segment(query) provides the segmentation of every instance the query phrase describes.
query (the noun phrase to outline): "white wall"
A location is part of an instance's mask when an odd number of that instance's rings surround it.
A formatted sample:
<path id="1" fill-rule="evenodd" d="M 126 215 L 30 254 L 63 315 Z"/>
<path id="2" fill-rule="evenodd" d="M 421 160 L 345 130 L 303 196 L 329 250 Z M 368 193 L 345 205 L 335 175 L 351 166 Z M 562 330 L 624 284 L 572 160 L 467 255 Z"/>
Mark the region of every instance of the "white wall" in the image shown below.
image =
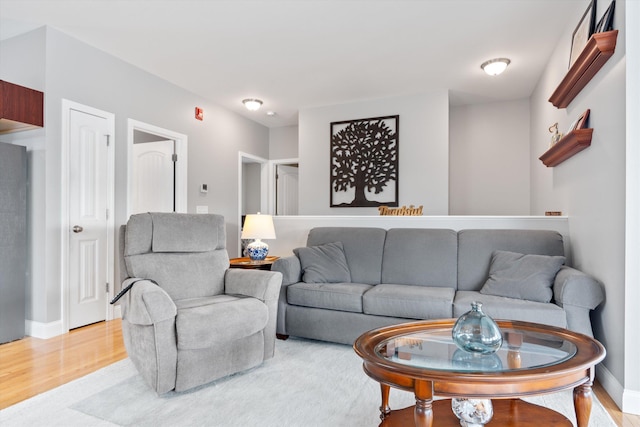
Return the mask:
<path id="1" fill-rule="evenodd" d="M 546 210 L 560 210 L 569 217 L 574 265 L 581 270 L 591 274 L 603 282 L 606 289 L 606 302 L 597 309 L 592 317 L 595 335 L 607 348 L 607 356 L 603 364 L 614 381 L 624 385 L 624 344 L 625 268 L 625 29 L 625 3 L 620 1 L 616 3 L 615 27 L 620 30 L 615 54 L 565 110 L 558 110 L 547 101 L 566 72 L 573 26 L 568 26 L 531 97 L 531 213 L 538 216 Z M 554 168 L 547 168 L 537 158 L 548 149 L 549 134 L 548 127 L 558 121 L 562 130 L 566 130 L 571 122 L 587 109 L 591 110 L 590 125 L 594 130 L 591 146 Z M 619 395 L 607 382 L 606 374 L 600 379 L 614 399 L 620 404 Z M 597 16 L 601 16 L 609 2 L 599 5 Z M 578 22 L 581 15 L 567 17 L 567 22 Z"/>
<path id="2" fill-rule="evenodd" d="M 33 268 L 42 280 L 32 282 L 32 311 L 30 319 L 46 325 L 59 322 L 61 318 L 61 236 L 62 212 L 61 199 L 61 104 L 63 98 L 113 113 L 116 117 L 115 154 L 116 168 L 115 197 L 115 219 L 117 227 L 126 222 L 127 178 L 127 119 L 130 118 L 188 135 L 189 140 L 188 211 L 195 212 L 195 205 L 207 205 L 210 212 L 223 214 L 227 223 L 227 245 L 230 253 L 238 253 L 238 217 L 238 151 L 268 158 L 269 133 L 267 128 L 182 89 L 144 71 L 51 28 L 37 30 L 42 42 L 44 58 L 39 59 L 44 70 L 44 87 L 37 88 L 45 91 L 45 140 L 43 146 L 43 160 L 38 166 L 43 188 L 30 214 L 41 215 L 41 233 L 33 235 L 32 252 L 41 251 L 42 256 Z M 3 66 L 0 70 L 0 78 L 5 78 L 5 63 L 11 63 L 14 70 L 29 72 L 34 61 L 23 59 L 26 51 L 12 48 L 18 41 L 10 39 L 0 43 Z M 205 110 L 205 120 L 201 122 L 194 119 L 194 110 L 197 105 Z M 205 196 L 198 192 L 200 183 L 209 183 L 209 191 Z M 12 74 L 6 71 L 7 81 Z"/>
<path id="3" fill-rule="evenodd" d="M 292 159 L 298 157 L 298 125 L 294 126 L 290 126 L 274 128 L 269 128 L 269 159 L 273 160 L 280 159 Z"/>
<path id="4" fill-rule="evenodd" d="M 432 93 L 373 100 L 339 105 L 302 109 L 299 113 L 299 211 L 301 215 L 378 215 L 377 208 L 330 208 L 330 122 L 394 115 L 399 114 L 399 205 L 424 205 L 424 215 L 448 215 L 448 167 L 449 163 L 448 142 L 448 94 L 445 90 Z"/>
<path id="5" fill-rule="evenodd" d="M 627 122 L 626 149 L 626 230 L 625 317 L 624 354 L 625 358 L 624 375 L 624 389 L 622 406 L 626 412 L 640 414 L 640 365 L 637 361 L 640 350 L 640 328 L 634 326 L 640 324 L 640 311 L 637 306 L 640 299 L 640 265 L 638 261 L 640 257 L 640 123 L 640 81 L 638 77 L 640 73 L 640 26 L 636 25 L 640 22 L 640 3 L 635 0 L 626 0 L 626 7 L 626 115 Z"/>
<path id="6" fill-rule="evenodd" d="M 449 181 L 449 214 L 454 215 L 528 215 L 530 211 L 529 136 L 529 99 L 512 101 L 450 107 L 449 142 L 450 146 Z"/>

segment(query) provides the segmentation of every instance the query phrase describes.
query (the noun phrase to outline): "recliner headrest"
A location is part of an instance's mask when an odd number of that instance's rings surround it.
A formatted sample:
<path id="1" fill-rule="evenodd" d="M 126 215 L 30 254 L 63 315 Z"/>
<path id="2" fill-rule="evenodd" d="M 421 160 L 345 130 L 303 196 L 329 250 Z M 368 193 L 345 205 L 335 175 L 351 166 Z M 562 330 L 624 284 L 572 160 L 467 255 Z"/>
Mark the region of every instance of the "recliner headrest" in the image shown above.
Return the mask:
<path id="1" fill-rule="evenodd" d="M 205 252 L 226 248 L 226 236 L 223 216 L 214 214 L 149 213 L 131 215 L 127 225 L 125 247 L 125 256 L 154 252 Z"/>

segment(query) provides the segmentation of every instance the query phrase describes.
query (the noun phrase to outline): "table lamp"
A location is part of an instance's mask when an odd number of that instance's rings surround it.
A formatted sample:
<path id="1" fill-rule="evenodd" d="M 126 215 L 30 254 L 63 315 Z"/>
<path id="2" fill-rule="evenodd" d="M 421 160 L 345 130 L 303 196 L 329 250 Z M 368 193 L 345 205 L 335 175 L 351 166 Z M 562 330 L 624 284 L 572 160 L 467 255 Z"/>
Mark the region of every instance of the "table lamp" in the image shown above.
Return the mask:
<path id="1" fill-rule="evenodd" d="M 271 215 L 262 215 L 259 213 L 246 215 L 241 236 L 242 239 L 255 239 L 254 241 L 248 244 L 246 249 L 249 256 L 252 261 L 260 261 L 266 258 L 268 251 L 268 245 L 260 240 L 263 239 L 275 239 L 276 237 L 272 217 Z"/>

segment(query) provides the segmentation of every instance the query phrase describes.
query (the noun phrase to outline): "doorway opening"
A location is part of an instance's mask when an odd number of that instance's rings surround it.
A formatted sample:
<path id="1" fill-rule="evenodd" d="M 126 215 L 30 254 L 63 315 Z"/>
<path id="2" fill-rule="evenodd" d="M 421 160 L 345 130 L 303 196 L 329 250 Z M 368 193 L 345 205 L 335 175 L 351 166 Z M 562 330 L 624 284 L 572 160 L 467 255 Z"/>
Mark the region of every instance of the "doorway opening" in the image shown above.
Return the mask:
<path id="1" fill-rule="evenodd" d="M 244 243 L 241 238 L 242 228 L 244 220 L 246 214 L 254 214 L 258 212 L 265 213 L 271 213 L 268 202 L 267 196 L 269 187 L 268 170 L 269 163 L 267 159 L 252 155 L 247 153 L 239 152 L 239 159 L 238 172 L 239 170 L 238 183 L 239 194 L 238 201 L 238 211 L 239 215 L 238 222 L 238 242 L 240 242 L 238 252 L 238 256 L 243 256 L 244 248 Z"/>
<path id="2" fill-rule="evenodd" d="M 128 119 L 128 145 L 127 218 L 135 213 L 148 212 L 187 212 L 187 149 L 188 139 L 186 135 L 145 123 Z"/>
<path id="3" fill-rule="evenodd" d="M 272 182 L 270 186 L 272 193 L 270 198 L 272 205 L 274 215 L 298 215 L 298 172 L 299 168 L 298 159 L 281 159 L 271 161 L 272 169 L 271 177 Z"/>

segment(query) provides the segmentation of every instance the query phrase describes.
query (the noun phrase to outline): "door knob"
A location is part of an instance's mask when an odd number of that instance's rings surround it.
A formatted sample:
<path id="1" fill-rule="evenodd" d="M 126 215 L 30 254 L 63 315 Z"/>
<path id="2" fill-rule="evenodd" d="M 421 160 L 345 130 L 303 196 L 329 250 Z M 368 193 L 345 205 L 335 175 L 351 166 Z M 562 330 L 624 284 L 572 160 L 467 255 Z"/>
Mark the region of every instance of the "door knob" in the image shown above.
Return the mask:
<path id="1" fill-rule="evenodd" d="M 78 225 L 74 225 L 76 226 L 73 226 L 72 231 L 75 233 L 79 233 L 83 231 L 83 227 Z"/>

